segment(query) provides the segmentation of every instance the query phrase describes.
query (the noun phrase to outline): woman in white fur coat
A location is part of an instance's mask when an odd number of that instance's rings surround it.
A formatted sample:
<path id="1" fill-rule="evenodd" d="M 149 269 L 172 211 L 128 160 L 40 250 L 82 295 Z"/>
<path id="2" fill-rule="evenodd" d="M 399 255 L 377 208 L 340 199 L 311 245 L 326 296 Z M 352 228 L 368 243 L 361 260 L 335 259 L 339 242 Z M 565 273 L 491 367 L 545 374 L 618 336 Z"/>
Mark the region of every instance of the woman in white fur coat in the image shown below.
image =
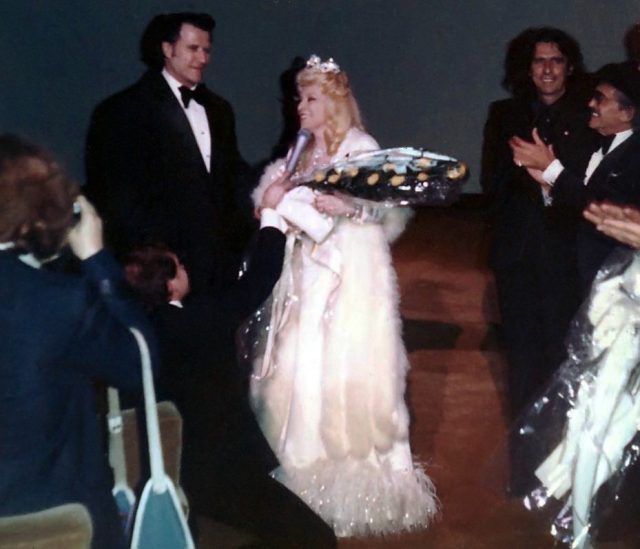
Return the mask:
<path id="1" fill-rule="evenodd" d="M 386 208 L 336 195 L 317 194 L 302 185 L 288 192 L 278 209 L 288 223 L 288 248 L 283 274 L 273 294 L 269 329 L 262 332 L 264 351 L 254 359 L 251 399 L 262 428 L 282 465 L 272 474 L 309 504 L 341 537 L 383 534 L 426 527 L 438 510 L 433 485 L 419 464 L 413 462 L 408 439 L 409 416 L 404 398 L 408 362 L 401 335 L 396 278 L 388 244 L 403 231 L 410 211 L 400 208 Z M 292 177 L 309 175 L 319 168 L 355 152 L 379 149 L 377 142 L 363 130 L 358 108 L 345 74 L 331 58 L 325 62 L 313 55 L 298 76 L 300 125 L 313 134 Z M 269 184 L 286 184 L 290 175 L 285 172 L 285 158 L 268 167 L 253 197 L 257 205 Z"/>

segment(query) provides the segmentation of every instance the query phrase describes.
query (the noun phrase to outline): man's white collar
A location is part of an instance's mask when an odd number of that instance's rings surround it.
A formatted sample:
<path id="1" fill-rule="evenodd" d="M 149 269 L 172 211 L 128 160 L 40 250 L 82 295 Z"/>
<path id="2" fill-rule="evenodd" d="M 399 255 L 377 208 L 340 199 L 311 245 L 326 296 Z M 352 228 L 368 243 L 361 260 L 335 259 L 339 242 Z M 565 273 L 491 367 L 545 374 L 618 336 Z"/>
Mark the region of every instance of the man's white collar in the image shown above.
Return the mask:
<path id="1" fill-rule="evenodd" d="M 177 96 L 180 96 L 179 88 L 183 85 L 174 77 L 168 72 L 166 68 L 163 68 L 162 73 L 163 76 L 171 88 Z M 189 89 L 194 90 L 197 86 L 197 84 L 192 86 L 185 86 L 189 88 Z"/>

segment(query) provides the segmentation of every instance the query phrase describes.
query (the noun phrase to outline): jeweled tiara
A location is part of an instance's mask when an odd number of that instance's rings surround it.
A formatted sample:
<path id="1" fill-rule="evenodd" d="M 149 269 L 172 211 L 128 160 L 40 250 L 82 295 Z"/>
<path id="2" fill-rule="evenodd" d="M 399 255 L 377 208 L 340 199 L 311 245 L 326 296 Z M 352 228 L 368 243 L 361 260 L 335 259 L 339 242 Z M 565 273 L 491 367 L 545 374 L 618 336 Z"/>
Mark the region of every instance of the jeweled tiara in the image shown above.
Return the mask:
<path id="1" fill-rule="evenodd" d="M 314 54 L 309 57 L 306 64 L 306 68 L 312 70 L 319 71 L 325 73 L 339 73 L 340 69 L 339 65 L 335 62 L 333 58 L 330 58 L 326 61 L 322 62 L 319 56 Z"/>

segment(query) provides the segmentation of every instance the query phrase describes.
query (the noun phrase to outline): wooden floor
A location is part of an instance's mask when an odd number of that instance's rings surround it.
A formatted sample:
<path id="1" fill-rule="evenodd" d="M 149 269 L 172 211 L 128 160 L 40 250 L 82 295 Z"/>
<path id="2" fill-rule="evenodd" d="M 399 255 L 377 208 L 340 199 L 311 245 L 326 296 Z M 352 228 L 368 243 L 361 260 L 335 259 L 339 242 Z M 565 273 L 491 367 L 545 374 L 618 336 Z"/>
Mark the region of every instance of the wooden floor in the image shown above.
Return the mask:
<path id="1" fill-rule="evenodd" d="M 401 288 L 405 341 L 410 354 L 411 370 L 408 381 L 408 403 L 412 416 L 411 439 L 412 450 L 425 465 L 436 486 L 441 504 L 441 516 L 428 530 L 385 539 L 340 540 L 339 549 L 363 548 L 513 549 L 554 547 L 545 521 L 525 511 L 519 502 L 506 496 L 504 490 L 507 468 L 504 449 L 506 422 L 504 410 L 504 359 L 500 352 L 495 332 L 498 318 L 493 280 L 486 266 L 488 240 L 483 212 L 475 200 L 466 200 L 452 208 L 421 209 L 403 236 L 394 247 L 395 262 Z"/>

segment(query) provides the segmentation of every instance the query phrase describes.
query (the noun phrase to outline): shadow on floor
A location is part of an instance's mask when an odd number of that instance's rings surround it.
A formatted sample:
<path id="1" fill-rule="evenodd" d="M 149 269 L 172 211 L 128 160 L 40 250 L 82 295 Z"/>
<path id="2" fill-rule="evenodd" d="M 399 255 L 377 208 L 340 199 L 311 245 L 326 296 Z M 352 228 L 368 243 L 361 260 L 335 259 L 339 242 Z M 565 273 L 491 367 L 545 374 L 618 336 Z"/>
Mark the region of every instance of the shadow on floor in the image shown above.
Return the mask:
<path id="1" fill-rule="evenodd" d="M 403 318 L 403 338 L 408 353 L 419 350 L 433 350 L 452 349 L 456 348 L 456 342 L 463 331 L 461 327 L 457 324 L 415 319 L 409 319 Z"/>
<path id="2" fill-rule="evenodd" d="M 403 339 L 408 353 L 421 350 L 452 350 L 466 347 L 461 337 L 466 331 L 477 343 L 475 347 L 482 351 L 500 351 L 498 332 L 499 327 L 495 324 L 461 323 L 452 323 L 419 319 L 412 319 L 403 317 Z"/>

